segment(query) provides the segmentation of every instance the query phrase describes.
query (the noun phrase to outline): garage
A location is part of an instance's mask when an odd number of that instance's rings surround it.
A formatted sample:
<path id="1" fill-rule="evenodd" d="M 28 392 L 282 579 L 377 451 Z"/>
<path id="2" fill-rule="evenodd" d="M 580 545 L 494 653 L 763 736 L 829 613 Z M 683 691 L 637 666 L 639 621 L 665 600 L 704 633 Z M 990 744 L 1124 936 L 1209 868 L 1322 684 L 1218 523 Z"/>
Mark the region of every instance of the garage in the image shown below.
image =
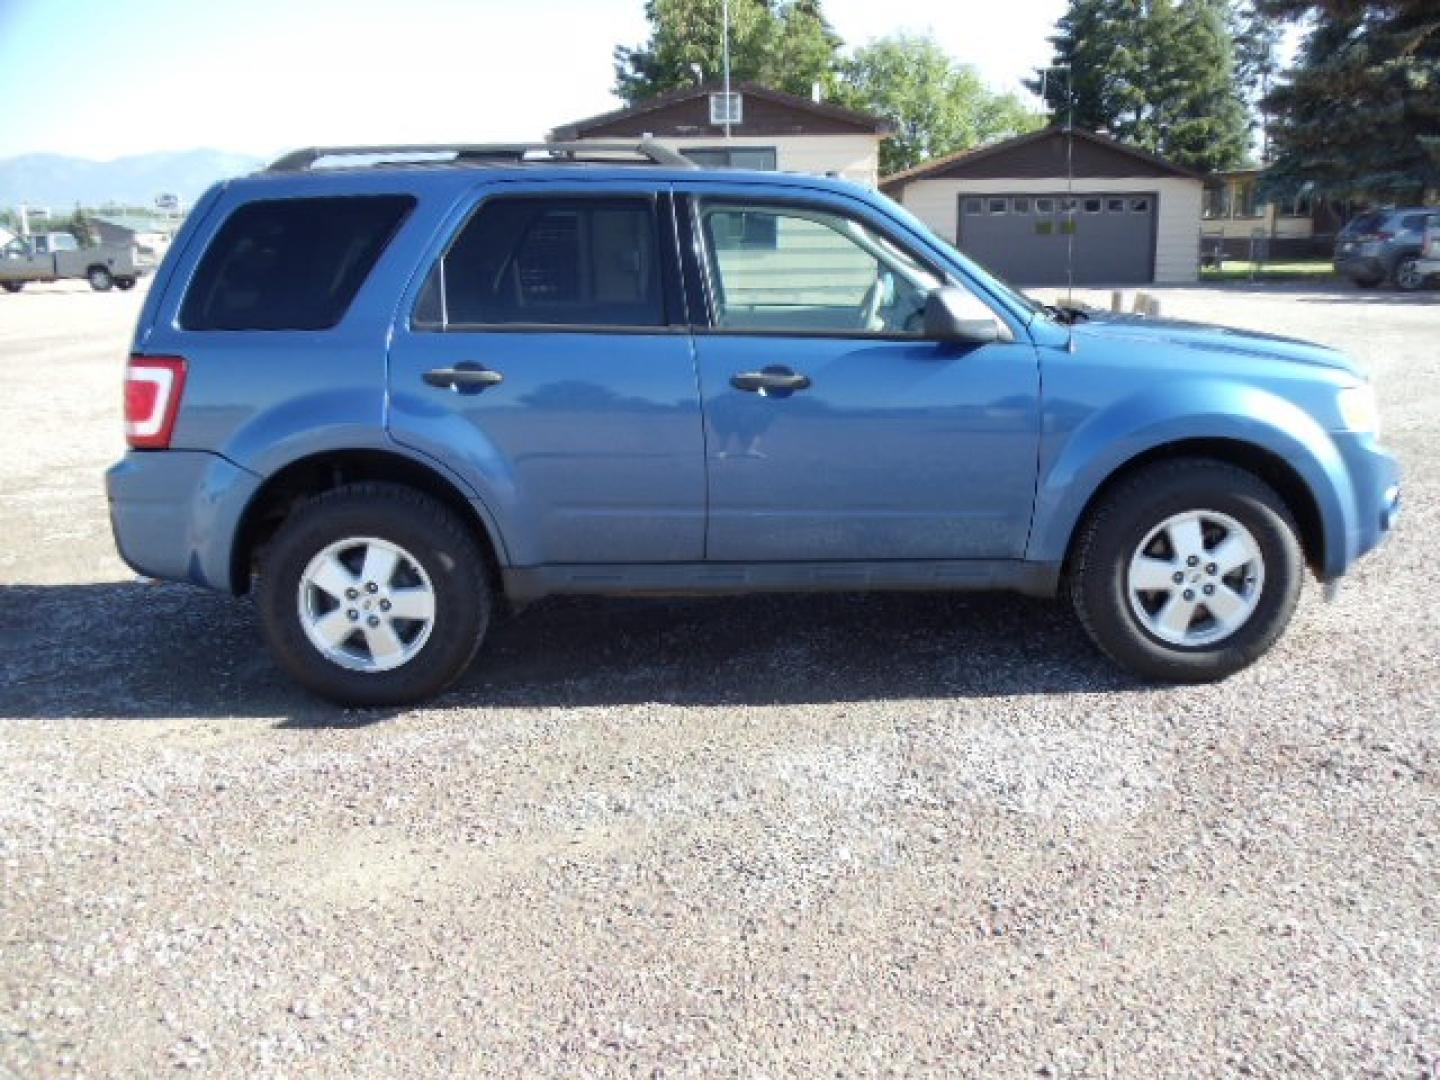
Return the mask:
<path id="1" fill-rule="evenodd" d="M 957 246 L 1004 278 L 1029 285 L 1058 285 L 1068 283 L 1067 267 L 1073 264 L 1076 284 L 1140 284 L 1154 281 L 1155 197 L 1153 193 L 1120 195 L 1095 193 L 1059 197 L 1029 192 L 1015 195 L 996 193 L 977 196 L 961 195 Z"/>
<path id="2" fill-rule="evenodd" d="M 885 178 L 880 187 L 923 220 L 931 229 L 1004 278 L 1023 286 L 1087 285 L 1103 286 L 1195 281 L 1198 275 L 1200 213 L 1203 185 L 1200 175 L 1133 147 L 1094 133 L 1050 129 L 942 158 Z"/>

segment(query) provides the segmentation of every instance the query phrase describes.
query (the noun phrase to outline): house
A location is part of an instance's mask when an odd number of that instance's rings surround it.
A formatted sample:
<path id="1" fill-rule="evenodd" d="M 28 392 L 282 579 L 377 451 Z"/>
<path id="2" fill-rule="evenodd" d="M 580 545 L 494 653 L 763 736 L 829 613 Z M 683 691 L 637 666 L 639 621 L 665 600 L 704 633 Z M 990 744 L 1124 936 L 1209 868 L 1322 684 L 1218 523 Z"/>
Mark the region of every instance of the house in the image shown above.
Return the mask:
<path id="1" fill-rule="evenodd" d="M 149 249 L 157 255 L 162 254 L 169 245 L 174 229 L 173 224 L 162 219 L 138 215 L 102 214 L 88 219 L 100 244 L 135 245 Z"/>
<path id="2" fill-rule="evenodd" d="M 942 157 L 884 178 L 879 186 L 937 233 L 998 274 L 1020 285 L 1123 285 L 1194 282 L 1197 278 L 1203 179 L 1199 174 L 1137 148 L 1093 132 L 1052 126 L 1032 133 Z"/>
<path id="3" fill-rule="evenodd" d="M 558 126 L 549 133 L 555 141 L 625 140 L 651 137 L 703 165 L 832 174 L 874 187 L 878 181 L 878 144 L 893 130 L 888 121 L 863 113 L 745 82 L 733 84 L 728 99 L 719 84 L 711 83 L 669 92 L 636 105 Z"/>
<path id="4" fill-rule="evenodd" d="M 1335 206 L 1306 192 L 1278 203 L 1261 201 L 1258 192 L 1262 170 L 1254 168 L 1217 172 L 1206 179 L 1202 206 L 1201 245 L 1208 258 L 1218 250 L 1226 258 L 1250 258 L 1252 253 L 1271 259 L 1328 256 L 1343 219 Z"/>

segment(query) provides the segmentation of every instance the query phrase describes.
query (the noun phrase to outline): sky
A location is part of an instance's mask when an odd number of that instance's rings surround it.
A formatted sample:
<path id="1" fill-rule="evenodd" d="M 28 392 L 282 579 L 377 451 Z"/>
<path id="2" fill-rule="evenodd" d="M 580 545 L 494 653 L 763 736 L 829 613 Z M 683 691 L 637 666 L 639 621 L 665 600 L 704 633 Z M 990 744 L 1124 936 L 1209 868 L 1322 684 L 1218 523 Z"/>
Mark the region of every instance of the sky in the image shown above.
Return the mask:
<path id="1" fill-rule="evenodd" d="M 640 0 L 179 0 L 0 0 L 0 159 L 40 151 L 105 160 L 131 154 L 205 147 L 269 157 L 298 145 L 539 139 L 553 126 L 619 106 L 611 94 L 613 45 L 641 43 L 648 34 Z M 957 60 L 974 65 L 993 88 L 1023 92 L 1018 81 L 1051 55 L 1047 37 L 1066 2 L 1055 0 L 823 0 L 825 13 L 850 47 L 898 30 L 930 31 Z"/>

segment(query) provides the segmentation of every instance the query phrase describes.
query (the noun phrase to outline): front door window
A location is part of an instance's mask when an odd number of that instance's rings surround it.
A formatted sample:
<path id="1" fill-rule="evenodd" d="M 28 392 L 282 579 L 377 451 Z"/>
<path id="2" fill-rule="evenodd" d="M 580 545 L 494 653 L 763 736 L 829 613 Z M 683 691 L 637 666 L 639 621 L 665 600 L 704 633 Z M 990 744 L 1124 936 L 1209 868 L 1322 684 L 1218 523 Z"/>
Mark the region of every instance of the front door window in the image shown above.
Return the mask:
<path id="1" fill-rule="evenodd" d="M 710 288 L 716 328 L 725 330 L 830 333 L 920 334 L 926 296 L 942 283 L 938 276 L 863 222 L 823 208 L 701 200 L 698 214 L 708 253 Z"/>

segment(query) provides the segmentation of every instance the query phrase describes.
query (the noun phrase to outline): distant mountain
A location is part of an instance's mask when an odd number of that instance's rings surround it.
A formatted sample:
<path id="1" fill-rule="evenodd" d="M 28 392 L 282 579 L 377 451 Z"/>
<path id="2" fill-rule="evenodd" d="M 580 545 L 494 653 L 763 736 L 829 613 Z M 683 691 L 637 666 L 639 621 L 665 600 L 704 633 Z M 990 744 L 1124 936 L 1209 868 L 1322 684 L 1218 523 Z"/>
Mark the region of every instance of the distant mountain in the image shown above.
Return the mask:
<path id="1" fill-rule="evenodd" d="M 265 164 L 256 157 L 207 149 L 128 156 L 105 162 L 53 154 L 32 154 L 0 160 L 0 206 L 15 206 L 22 202 L 57 210 L 74 206 L 77 202 L 87 206 L 115 203 L 151 207 L 157 194 L 172 193 L 187 206 L 218 180 L 251 172 Z"/>

